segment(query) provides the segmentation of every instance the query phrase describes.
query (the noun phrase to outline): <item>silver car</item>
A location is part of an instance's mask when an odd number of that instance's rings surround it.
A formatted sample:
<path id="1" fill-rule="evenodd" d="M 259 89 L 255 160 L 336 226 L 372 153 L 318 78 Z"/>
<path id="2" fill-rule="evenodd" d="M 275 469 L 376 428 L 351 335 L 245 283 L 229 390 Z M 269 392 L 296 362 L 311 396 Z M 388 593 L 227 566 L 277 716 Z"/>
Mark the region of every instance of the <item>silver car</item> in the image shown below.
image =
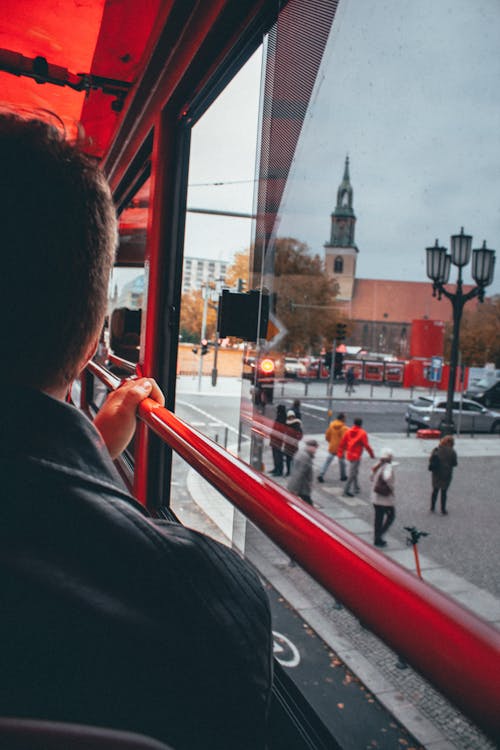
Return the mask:
<path id="1" fill-rule="evenodd" d="M 453 419 L 456 429 L 462 432 L 486 432 L 500 434 L 500 412 L 491 411 L 474 401 L 467 399 L 463 399 L 461 404 L 457 399 L 453 404 Z M 408 406 L 406 420 L 410 428 L 414 427 L 419 428 L 439 429 L 446 413 L 446 397 L 440 396 L 434 398 L 421 396 Z"/>

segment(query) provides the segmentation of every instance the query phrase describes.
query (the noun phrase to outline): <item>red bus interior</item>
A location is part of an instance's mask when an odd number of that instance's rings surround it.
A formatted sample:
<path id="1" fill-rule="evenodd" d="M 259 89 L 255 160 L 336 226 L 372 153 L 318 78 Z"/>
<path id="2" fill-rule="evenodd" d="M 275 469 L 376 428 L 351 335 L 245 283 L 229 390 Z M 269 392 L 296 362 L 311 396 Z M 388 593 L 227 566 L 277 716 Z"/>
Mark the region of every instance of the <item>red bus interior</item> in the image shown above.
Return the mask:
<path id="1" fill-rule="evenodd" d="M 209 3 L 180 0 L 57 2 L 53 0 L 17 0 L 3 13 L 0 56 L 1 104 L 17 111 L 45 111 L 71 134 L 81 127 L 89 153 L 99 159 L 110 183 L 120 217 L 120 238 L 116 268 L 147 269 L 141 319 L 134 317 L 132 335 L 106 357 L 91 363 L 74 400 L 92 417 L 103 395 L 137 370 L 156 379 L 166 394 L 165 409 L 149 399 L 140 406 L 135 440 L 118 462 L 120 471 L 136 498 L 158 516 L 177 517 L 175 485 L 171 482 L 176 460 L 182 460 L 234 507 L 233 529 L 239 524 L 245 542 L 241 546 L 253 563 L 250 541 L 255 528 L 391 648 L 494 742 L 499 739 L 500 642 L 498 630 L 362 541 L 317 509 L 308 506 L 260 472 L 255 452 L 247 461 L 222 447 L 176 414 L 177 365 L 191 132 L 196 123 L 268 35 L 264 88 L 275 97 L 261 109 L 260 159 L 249 270 L 250 288 L 261 288 L 264 249 L 275 231 L 278 211 L 332 25 L 343 3 L 296 0 L 213 0 Z M 276 681 L 276 724 L 269 748 L 341 747 L 310 706 L 308 698 L 278 669 Z M 250 438 L 267 434 L 257 408 L 241 405 L 241 417 Z M 368 380 L 401 382 L 401 370 L 375 362 Z M 285 71 L 304 55 L 309 63 L 293 89 Z M 288 116 L 276 117 L 277 104 L 288 101 Z M 118 335 L 120 321 L 115 317 L 110 335 Z"/>

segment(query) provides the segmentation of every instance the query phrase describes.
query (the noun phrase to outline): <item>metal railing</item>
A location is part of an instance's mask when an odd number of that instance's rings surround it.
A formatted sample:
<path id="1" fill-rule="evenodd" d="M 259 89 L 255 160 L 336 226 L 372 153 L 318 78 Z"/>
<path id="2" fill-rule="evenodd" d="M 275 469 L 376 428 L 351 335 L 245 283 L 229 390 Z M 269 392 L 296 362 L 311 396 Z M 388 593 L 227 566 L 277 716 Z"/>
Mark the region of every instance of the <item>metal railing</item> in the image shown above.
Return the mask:
<path id="1" fill-rule="evenodd" d="M 500 738 L 500 632 L 444 594 L 385 556 L 341 526 L 223 449 L 174 414 L 147 398 L 139 405 L 138 417 L 262 531 L 391 648 L 438 689 L 495 742 Z M 115 387 L 120 381 L 92 362 L 89 369 L 110 387 Z"/>

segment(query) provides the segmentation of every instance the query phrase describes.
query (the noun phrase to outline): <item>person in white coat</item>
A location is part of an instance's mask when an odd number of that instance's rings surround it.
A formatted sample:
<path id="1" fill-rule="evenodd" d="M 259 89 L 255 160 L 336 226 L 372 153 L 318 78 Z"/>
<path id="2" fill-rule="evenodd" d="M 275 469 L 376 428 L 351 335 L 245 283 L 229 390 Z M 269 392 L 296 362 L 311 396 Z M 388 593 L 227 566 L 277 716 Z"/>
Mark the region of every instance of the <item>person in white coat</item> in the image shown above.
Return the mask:
<path id="1" fill-rule="evenodd" d="M 374 506 L 375 513 L 374 522 L 374 545 L 378 547 L 385 547 L 387 544 L 383 537 L 395 519 L 394 496 L 395 481 L 394 466 L 392 461 L 393 457 L 393 453 L 391 449 L 387 448 L 382 451 L 379 461 L 373 466 L 371 475 L 372 483 L 371 499 Z"/>

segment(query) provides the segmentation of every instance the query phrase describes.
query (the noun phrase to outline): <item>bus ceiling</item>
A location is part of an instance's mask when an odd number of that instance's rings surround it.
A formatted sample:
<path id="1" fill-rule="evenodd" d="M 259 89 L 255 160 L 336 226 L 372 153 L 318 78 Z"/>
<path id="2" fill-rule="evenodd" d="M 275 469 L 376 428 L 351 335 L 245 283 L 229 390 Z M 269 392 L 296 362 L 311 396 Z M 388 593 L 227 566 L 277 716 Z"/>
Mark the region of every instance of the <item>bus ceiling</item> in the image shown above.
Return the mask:
<path id="1" fill-rule="evenodd" d="M 84 135 L 87 151 L 99 158 L 104 155 L 113 137 L 127 92 L 140 75 L 153 30 L 165 4 L 158 0 L 140 3 L 135 0 L 88 0 L 84 3 L 73 0 L 62 3 L 58 0 L 16 0 L 2 20 L 0 72 L 1 105 L 14 111 L 54 113 L 54 122 L 60 121 L 70 136 Z"/>

